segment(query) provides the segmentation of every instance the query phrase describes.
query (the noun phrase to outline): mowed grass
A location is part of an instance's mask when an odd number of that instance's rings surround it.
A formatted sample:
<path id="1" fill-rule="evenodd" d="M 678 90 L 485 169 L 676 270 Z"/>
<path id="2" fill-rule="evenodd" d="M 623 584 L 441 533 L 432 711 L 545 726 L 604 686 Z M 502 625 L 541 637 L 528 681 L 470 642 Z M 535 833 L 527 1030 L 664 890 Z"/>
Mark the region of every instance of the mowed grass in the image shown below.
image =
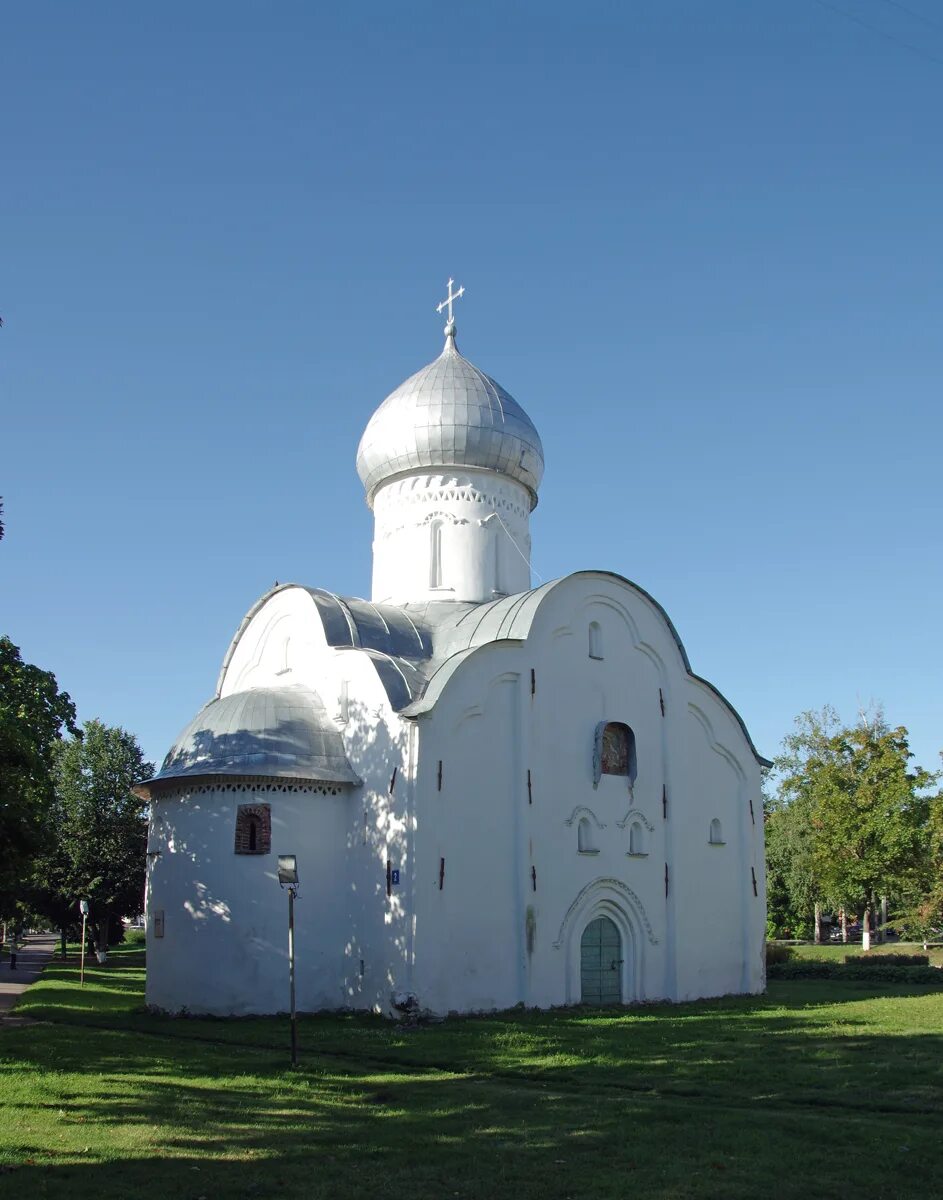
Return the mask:
<path id="1" fill-rule="evenodd" d="M 943 989 L 818 981 L 773 984 L 767 996 L 625 1010 L 570 1010 L 462 1019 L 408 1030 L 377 1018 L 327 1014 L 301 1020 L 301 1069 L 288 1069 L 288 1023 L 281 1019 L 223 1020 L 162 1018 L 143 1012 L 144 952 L 131 947 L 88 969 L 85 989 L 78 988 L 76 965 L 53 963 L 16 1009 L 44 1023 L 0 1030 L 0 1196 L 105 1198 L 352 1197 L 677 1197 L 925 1197 L 943 1194 Z"/>

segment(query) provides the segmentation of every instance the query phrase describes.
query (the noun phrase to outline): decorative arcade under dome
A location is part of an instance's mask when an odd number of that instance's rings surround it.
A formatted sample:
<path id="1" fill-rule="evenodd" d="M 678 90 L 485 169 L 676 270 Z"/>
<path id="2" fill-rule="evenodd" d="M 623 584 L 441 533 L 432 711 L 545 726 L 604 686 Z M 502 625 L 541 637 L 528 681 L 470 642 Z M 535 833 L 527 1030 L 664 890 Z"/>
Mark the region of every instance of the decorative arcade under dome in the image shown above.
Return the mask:
<path id="1" fill-rule="evenodd" d="M 449 306 L 444 348 L 439 357 L 398 386 L 372 415 L 360 442 L 356 465 L 375 518 L 372 600 L 401 605 L 431 600 L 486 601 L 530 588 L 530 511 L 535 507 L 544 465 L 540 436 L 526 413 L 504 388 L 458 352 L 452 302 L 465 292 L 453 293 L 450 278 L 448 297 L 437 309 Z"/>

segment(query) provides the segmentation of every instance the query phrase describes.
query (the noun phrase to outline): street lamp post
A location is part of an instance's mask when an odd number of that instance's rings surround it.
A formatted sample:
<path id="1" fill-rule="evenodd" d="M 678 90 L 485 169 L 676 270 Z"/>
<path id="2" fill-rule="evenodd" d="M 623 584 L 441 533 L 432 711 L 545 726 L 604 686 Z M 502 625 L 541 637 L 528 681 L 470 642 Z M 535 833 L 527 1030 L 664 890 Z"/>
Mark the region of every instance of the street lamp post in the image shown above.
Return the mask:
<path id="1" fill-rule="evenodd" d="M 288 939 L 290 993 L 291 1057 L 291 1064 L 294 1069 L 298 1065 L 297 1042 L 297 1030 L 295 986 L 294 921 L 294 903 L 298 889 L 297 859 L 295 855 L 279 855 L 278 860 L 278 879 L 281 887 L 287 887 L 289 900 Z"/>
<path id="2" fill-rule="evenodd" d="M 84 986 L 84 967 L 86 944 L 86 925 L 89 906 L 87 899 L 79 901 L 79 907 L 82 918 L 82 936 L 80 958 L 80 986 Z"/>

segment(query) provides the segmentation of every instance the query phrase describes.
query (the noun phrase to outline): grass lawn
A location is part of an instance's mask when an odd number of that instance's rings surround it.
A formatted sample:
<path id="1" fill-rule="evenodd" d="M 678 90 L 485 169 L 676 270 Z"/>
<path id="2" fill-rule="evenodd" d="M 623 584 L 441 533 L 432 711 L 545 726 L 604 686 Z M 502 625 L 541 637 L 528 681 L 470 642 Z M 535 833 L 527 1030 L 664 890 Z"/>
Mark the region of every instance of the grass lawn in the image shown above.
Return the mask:
<path id="1" fill-rule="evenodd" d="M 284 1019 L 174 1020 L 142 1012 L 144 952 L 131 946 L 88 970 L 86 988 L 78 989 L 76 964 L 53 963 L 16 1009 L 44 1023 L 0 1030 L 0 1197 L 147 1200 L 223 1200 L 230 1197 L 517 1198 L 614 1197 L 932 1197 L 943 1192 L 943 989 L 820 981 L 774 983 L 767 996 L 625 1010 L 572 1010 L 463 1019 L 410 1030 L 373 1018 L 336 1015 L 305 1018 L 301 1025 L 302 1068 L 287 1069 L 288 1033 Z"/>

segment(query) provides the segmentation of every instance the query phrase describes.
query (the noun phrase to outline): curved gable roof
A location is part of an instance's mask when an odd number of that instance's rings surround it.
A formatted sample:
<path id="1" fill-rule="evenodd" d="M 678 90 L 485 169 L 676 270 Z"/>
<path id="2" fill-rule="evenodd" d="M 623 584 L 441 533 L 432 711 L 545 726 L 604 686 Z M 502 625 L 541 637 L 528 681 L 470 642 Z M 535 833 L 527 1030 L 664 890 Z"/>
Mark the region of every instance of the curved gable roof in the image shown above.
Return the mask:
<path id="1" fill-rule="evenodd" d="M 548 582 L 533 590 L 477 606 L 459 616 L 449 628 L 441 631 L 436 643 L 437 668 L 430 677 L 422 696 L 417 698 L 402 715 L 418 716 L 431 710 L 449 679 L 475 650 L 489 643 L 502 640 L 522 642 L 527 639 L 541 602 L 556 588 L 572 579 L 583 577 L 600 577 L 610 579 L 633 590 L 653 607 L 664 622 L 675 644 L 687 675 L 710 690 L 734 717 L 758 763 L 765 767 L 773 766 L 769 760 L 759 754 L 740 714 L 721 692 L 709 681 L 694 672 L 682 640 L 663 606 L 643 588 L 618 573 L 598 570 L 585 570 Z"/>
<path id="2" fill-rule="evenodd" d="M 237 645 L 251 621 L 277 593 L 292 588 L 305 592 L 312 600 L 312 612 L 319 618 L 327 644 L 337 649 L 366 653 L 376 669 L 392 708 L 406 717 L 416 717 L 431 710 L 448 681 L 470 654 L 484 645 L 502 641 L 525 642 L 540 607 L 553 590 L 573 579 L 593 577 L 611 580 L 632 590 L 654 609 L 667 627 L 687 675 L 710 690 L 723 703 L 740 727 L 760 766 L 773 765 L 758 753 L 739 713 L 715 686 L 693 671 L 685 647 L 667 612 L 653 596 L 633 581 L 614 572 L 587 569 L 543 584 L 537 588 L 481 604 L 446 601 L 400 607 L 340 596 L 326 590 L 282 583 L 263 595 L 246 614 L 225 656 L 217 686 L 217 698 Z"/>

